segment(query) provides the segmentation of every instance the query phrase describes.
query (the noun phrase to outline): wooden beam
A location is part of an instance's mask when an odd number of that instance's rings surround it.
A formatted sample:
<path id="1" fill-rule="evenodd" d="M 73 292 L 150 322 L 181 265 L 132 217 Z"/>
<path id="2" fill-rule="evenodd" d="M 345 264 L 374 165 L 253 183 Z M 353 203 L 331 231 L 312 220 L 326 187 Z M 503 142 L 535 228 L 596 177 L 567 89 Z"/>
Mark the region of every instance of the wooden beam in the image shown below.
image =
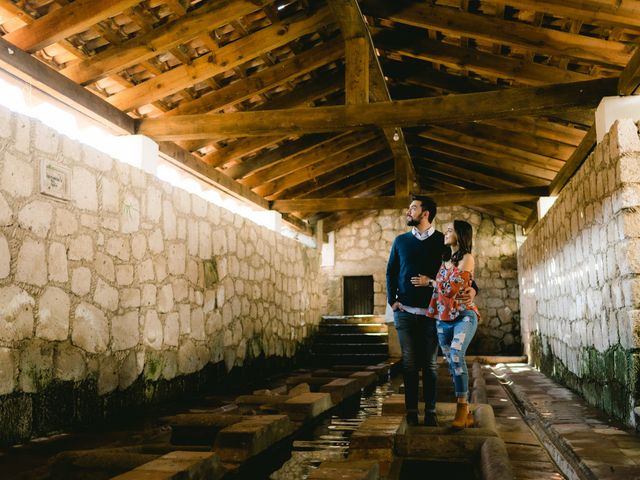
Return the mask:
<path id="1" fill-rule="evenodd" d="M 521 10 L 545 12 L 558 17 L 563 17 L 581 20 L 586 23 L 607 26 L 616 26 L 640 30 L 640 5 L 636 2 L 629 2 L 625 1 L 619 2 L 573 0 L 509 0 L 508 5 Z"/>
<path id="2" fill-rule="evenodd" d="M 130 110 L 163 98 L 189 86 L 196 84 L 209 78 L 238 66 L 262 54 L 287 44 L 303 35 L 315 32 L 331 23 L 332 17 L 327 8 L 318 11 L 310 17 L 277 23 L 230 43 L 209 54 L 201 56 L 188 65 L 181 65 L 151 79 L 108 97 L 107 101 L 113 105 L 123 110 Z"/>
<path id="3" fill-rule="evenodd" d="M 250 201 L 263 208 L 268 208 L 268 203 L 261 197 L 253 192 L 248 188 L 244 186 L 210 166 L 202 162 L 198 157 L 174 144 L 169 142 L 162 142 L 159 144 L 161 153 L 165 155 L 168 160 L 205 181 L 205 182 L 210 183 L 237 198 Z"/>
<path id="4" fill-rule="evenodd" d="M 465 146 L 460 146 L 454 141 L 427 139 L 421 137 L 419 147 L 438 152 L 468 161 L 493 168 L 504 169 L 514 173 L 518 173 L 539 179 L 544 179 L 546 184 L 553 179 L 557 172 L 547 168 L 538 167 L 534 165 L 530 165 L 525 159 L 515 159 L 504 152 Z"/>
<path id="5" fill-rule="evenodd" d="M 347 104 L 355 104 L 368 103 L 369 99 L 369 54 L 368 56 L 369 43 L 366 38 L 358 37 L 345 40 L 345 63 L 346 67 L 345 84 L 345 95 Z"/>
<path id="6" fill-rule="evenodd" d="M 637 47 L 634 54 L 620 76 L 620 79 L 618 89 L 620 95 L 631 95 L 639 93 L 640 87 L 640 47 Z"/>
<path id="7" fill-rule="evenodd" d="M 435 123 L 458 122 L 510 117 L 517 115 L 532 115 L 579 106 L 596 106 L 603 96 L 615 94 L 617 90 L 617 78 L 606 78 L 582 82 L 534 87 L 515 88 L 503 91 L 456 95 L 440 97 L 354 105 L 297 109 L 294 117 L 289 110 L 280 110 L 257 112 L 238 112 L 222 114 L 177 116 L 159 119 L 145 119 L 140 122 L 139 133 L 163 140 L 184 140 L 225 136 L 229 137 L 335 131 L 351 129 L 365 129 L 374 126 L 415 126 Z"/>
<path id="8" fill-rule="evenodd" d="M 388 102 L 392 100 L 378 59 L 369 29 L 363 18 L 358 2 L 354 0 L 331 0 L 329 4 L 334 14 L 340 23 L 340 27 L 345 39 L 362 38 L 366 40 L 369 63 L 370 101 L 377 102 Z M 383 128 L 383 133 L 388 143 L 390 149 L 396 160 L 396 194 L 408 194 L 413 182 L 414 173 L 410 155 L 402 131 L 397 125 Z"/>
<path id="9" fill-rule="evenodd" d="M 84 85 L 121 71 L 127 68 L 156 56 L 162 52 L 167 51 L 191 40 L 205 32 L 212 31 L 236 19 L 259 9 L 268 2 L 261 2 L 257 0 L 236 0 L 220 2 L 209 2 L 189 12 L 185 16 L 105 50 L 84 61 L 70 65 L 61 70 L 61 73 L 76 82 Z"/>
<path id="10" fill-rule="evenodd" d="M 347 165 L 384 149 L 386 146 L 384 139 L 380 138 L 368 143 L 352 147 L 342 152 L 333 155 L 320 162 L 318 162 L 308 165 L 267 184 L 257 186 L 254 191 L 269 200 L 279 198 L 286 194 L 287 190 L 295 187 L 316 177 L 337 169 L 342 166 Z"/>
<path id="11" fill-rule="evenodd" d="M 577 147 L 572 155 L 555 177 L 551 183 L 550 188 L 550 195 L 557 195 L 567 183 L 584 162 L 588 156 L 595 147 L 596 143 L 596 137 L 595 124 L 589 130 L 578 147 Z"/>
<path id="12" fill-rule="evenodd" d="M 292 173 L 301 168 L 303 168 L 318 162 L 324 162 L 329 157 L 333 155 L 339 154 L 351 148 L 368 143 L 374 143 L 376 138 L 375 132 L 364 131 L 351 134 L 344 134 L 332 141 L 326 141 L 314 148 L 310 148 L 291 157 L 282 162 L 279 162 L 272 167 L 257 172 L 242 179 L 240 182 L 253 188 Z"/>
<path id="13" fill-rule="evenodd" d="M 271 208 L 282 212 L 297 211 L 330 211 L 376 209 L 394 209 L 407 207 L 407 198 L 394 196 L 392 197 L 368 198 L 337 198 L 278 200 L 272 202 Z M 535 200 L 540 197 L 548 195 L 548 187 L 529 187 L 528 188 L 500 191 L 493 190 L 473 191 L 464 191 L 457 193 L 428 193 L 439 206 L 449 206 L 474 204 L 478 205 L 500 203 L 505 203 Z"/>
<path id="14" fill-rule="evenodd" d="M 343 42 L 339 40 L 334 40 L 301 53 L 274 65 L 266 68 L 245 78 L 213 91 L 193 100 L 181 102 L 179 106 L 160 116 L 167 116 L 204 113 L 224 108 L 270 90 L 281 84 L 302 76 L 320 67 L 336 61 L 343 56 L 345 51 Z"/>
<path id="15" fill-rule="evenodd" d="M 135 123 L 133 119 L 92 93 L 68 79 L 45 64 L 1 38 L 0 40 L 0 68 L 40 90 L 46 93 L 93 119 L 119 133 L 131 134 L 135 132 Z"/>
<path id="16" fill-rule="evenodd" d="M 30 24 L 4 35 L 3 39 L 23 50 L 29 52 L 34 52 L 73 35 L 84 31 L 100 21 L 113 16 L 139 3 L 141 0 L 102 0 L 96 4 L 95 0 L 76 0 L 74 3 L 68 4 L 37 19 Z"/>
<path id="17" fill-rule="evenodd" d="M 515 81 L 521 84 L 530 85 L 544 85 L 548 84 L 573 82 L 591 79 L 588 75 L 552 66 L 533 63 L 526 60 L 486 53 L 475 49 L 460 47 L 422 37 L 418 38 L 390 31 L 384 31 L 374 36 L 374 42 L 378 48 L 421 60 L 429 62 L 435 62 L 454 69 L 471 71 L 480 75 L 488 75 Z"/>
<path id="18" fill-rule="evenodd" d="M 508 21 L 498 17 L 463 12 L 458 9 L 426 3 L 413 3 L 399 7 L 382 0 L 368 0 L 362 3 L 363 11 L 373 16 L 416 27 L 438 31 L 448 35 L 462 36 L 528 50 L 534 52 L 552 56 L 567 57 L 599 64 L 621 66 L 626 65 L 630 57 L 627 47 L 624 43 L 541 27 L 530 25 L 523 22 Z"/>

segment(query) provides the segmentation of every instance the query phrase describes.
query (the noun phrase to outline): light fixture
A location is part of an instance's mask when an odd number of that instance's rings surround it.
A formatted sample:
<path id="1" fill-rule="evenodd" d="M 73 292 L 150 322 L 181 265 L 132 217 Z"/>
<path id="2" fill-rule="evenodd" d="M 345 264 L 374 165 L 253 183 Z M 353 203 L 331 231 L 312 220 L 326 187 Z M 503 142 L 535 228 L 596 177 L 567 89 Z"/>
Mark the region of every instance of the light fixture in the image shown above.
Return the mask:
<path id="1" fill-rule="evenodd" d="M 400 137 L 400 135 L 398 130 L 397 127 L 394 131 L 393 137 L 392 137 L 394 141 L 399 141 Z"/>

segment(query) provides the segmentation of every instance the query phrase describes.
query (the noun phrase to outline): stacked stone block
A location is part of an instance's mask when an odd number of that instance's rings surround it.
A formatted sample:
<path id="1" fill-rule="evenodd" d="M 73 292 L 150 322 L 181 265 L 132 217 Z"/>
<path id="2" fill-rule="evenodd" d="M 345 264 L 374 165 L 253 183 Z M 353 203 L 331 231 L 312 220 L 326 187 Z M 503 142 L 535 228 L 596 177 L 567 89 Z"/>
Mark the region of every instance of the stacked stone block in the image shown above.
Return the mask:
<path id="1" fill-rule="evenodd" d="M 518 255 L 522 309 L 522 325 L 525 342 L 529 344 L 532 361 L 546 373 L 554 376 L 584 395 L 588 401 L 629 424 L 634 424 L 632 407 L 638 400 L 639 347 L 640 271 L 640 140 L 637 127 L 632 121 L 618 121 L 584 163 L 560 194 L 553 207 L 529 234 Z"/>
<path id="2" fill-rule="evenodd" d="M 95 150 L 56 133 L 39 122 L 0 108 L 0 235 L 0 402 L 11 392 L 37 394 L 53 382 L 90 382 L 101 396 L 126 389 L 136 381 L 155 382 L 199 372 L 209 364 L 224 362 L 228 370 L 256 357 L 293 357 L 320 320 L 319 256 L 317 251 L 254 223 Z M 40 161 L 47 158 L 66 166 L 70 172 L 70 201 L 60 201 L 40 194 Z M 206 265 L 213 273 L 205 276 Z"/>
<path id="3" fill-rule="evenodd" d="M 519 295 L 517 275 L 516 242 L 514 225 L 500 219 L 462 207 L 443 207 L 438 210 L 435 225 L 442 232 L 453 219 L 461 219 L 469 222 L 474 228 L 474 254 L 476 258 L 476 280 L 481 290 L 476 302 L 480 309 L 481 318 L 477 335 L 470 347 L 470 352 L 493 354 L 520 354 L 522 349 L 519 328 Z M 405 210 L 383 210 L 367 216 L 335 232 L 335 267 L 323 267 L 324 281 L 324 294 L 328 305 L 323 310 L 330 315 L 339 315 L 343 313 L 343 276 L 372 275 L 374 280 L 374 314 L 386 314 L 386 267 L 391 246 L 396 236 L 410 229 L 406 225 Z"/>

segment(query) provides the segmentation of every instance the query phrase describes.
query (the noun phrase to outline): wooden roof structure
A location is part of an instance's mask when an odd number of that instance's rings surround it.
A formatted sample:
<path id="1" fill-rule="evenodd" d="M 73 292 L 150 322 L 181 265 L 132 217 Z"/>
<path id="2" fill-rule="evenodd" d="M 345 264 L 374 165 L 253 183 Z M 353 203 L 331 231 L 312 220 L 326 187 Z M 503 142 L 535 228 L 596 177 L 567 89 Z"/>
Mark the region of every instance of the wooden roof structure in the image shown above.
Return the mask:
<path id="1" fill-rule="evenodd" d="M 363 210 L 405 207 L 409 192 L 430 192 L 443 205 L 462 204 L 520 224 L 532 223 L 537 197 L 559 192 L 595 144 L 594 109 L 603 96 L 635 93 L 640 77 L 640 0 L 360 0 L 0 0 L 0 66 L 125 132 L 146 134 L 160 143 L 161 150 L 186 169 L 254 203 L 283 212 L 288 221 L 304 229 L 321 219 L 327 232 L 362 215 Z"/>

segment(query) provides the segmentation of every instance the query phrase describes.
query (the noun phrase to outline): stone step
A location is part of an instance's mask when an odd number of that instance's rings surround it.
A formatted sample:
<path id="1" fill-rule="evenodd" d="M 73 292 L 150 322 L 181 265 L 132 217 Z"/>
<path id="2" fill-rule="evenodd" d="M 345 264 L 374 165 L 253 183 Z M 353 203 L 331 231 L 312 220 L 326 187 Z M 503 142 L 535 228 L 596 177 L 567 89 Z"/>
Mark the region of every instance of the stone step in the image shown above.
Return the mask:
<path id="1" fill-rule="evenodd" d="M 368 333 L 325 333 L 316 335 L 314 339 L 314 343 L 348 344 L 351 343 L 388 343 L 388 335 L 386 332 Z"/>
<path id="2" fill-rule="evenodd" d="M 320 392 L 329 393 L 333 404 L 336 405 L 346 399 L 355 395 L 359 395 L 361 390 L 360 383 L 357 379 L 343 378 L 333 379 L 332 381 L 321 386 L 319 390 Z"/>
<path id="3" fill-rule="evenodd" d="M 51 460 L 51 472 L 53 478 L 109 478 L 126 472 L 158 458 L 161 454 L 144 453 L 118 448 L 111 449 L 99 449 L 60 452 Z"/>
<path id="4" fill-rule="evenodd" d="M 340 461 L 325 461 L 307 477 L 310 480 L 376 480 L 380 478 L 379 466 L 377 461 L 373 460 L 347 460 Z"/>
<path id="5" fill-rule="evenodd" d="M 325 323 L 336 324 L 341 323 L 345 324 L 352 323 L 358 324 L 359 323 L 367 323 L 386 324 L 385 315 L 339 315 L 337 316 L 325 315 L 321 317 L 321 324 Z"/>
<path id="6" fill-rule="evenodd" d="M 365 354 L 345 353 L 343 354 L 318 354 L 313 356 L 310 361 L 314 365 L 320 367 L 330 367 L 336 365 L 350 364 L 365 365 L 371 365 L 379 363 L 387 359 L 389 354 L 385 353 Z"/>
<path id="7" fill-rule="evenodd" d="M 327 353 L 334 354 L 346 353 L 353 354 L 363 354 L 372 353 L 370 354 L 380 353 L 387 354 L 388 350 L 388 345 L 385 343 L 337 343 L 333 344 L 327 343 L 316 343 L 313 344 L 312 351 L 313 354 L 323 354 Z"/>
<path id="8" fill-rule="evenodd" d="M 282 412 L 287 414 L 293 421 L 300 422 L 315 418 L 323 413 L 333 407 L 332 399 L 330 393 L 318 392 L 309 392 L 293 397 L 278 407 Z"/>
<path id="9" fill-rule="evenodd" d="M 257 415 L 234 424 L 221 430 L 217 435 L 214 450 L 223 462 L 234 463 L 240 463 L 260 453 L 279 441 L 292 434 L 294 430 L 294 426 L 287 415 Z"/>
<path id="10" fill-rule="evenodd" d="M 388 331 L 385 324 L 365 323 L 361 323 L 357 324 L 353 323 L 347 323 L 343 324 L 339 323 L 334 324 L 324 323 L 320 323 L 318 333 L 319 335 L 330 333 L 334 334 L 375 333 L 387 333 Z"/>
<path id="11" fill-rule="evenodd" d="M 349 455 L 349 460 L 375 460 L 379 462 L 380 474 L 383 478 L 387 478 L 393 461 L 395 456 L 394 452 L 396 440 L 396 436 L 404 433 L 407 428 L 405 416 L 369 416 L 353 433 L 350 440 Z"/>
<path id="12" fill-rule="evenodd" d="M 224 474 L 224 469 L 220 462 L 220 459 L 216 453 L 208 452 L 175 451 L 149 462 L 121 475 L 116 476 L 111 480 L 181 480 L 185 479 L 192 480 L 216 480 L 222 478 Z"/>
<path id="13" fill-rule="evenodd" d="M 204 445 L 213 446 L 217 435 L 222 429 L 246 419 L 246 416 L 231 414 L 193 413 L 186 413 L 163 418 L 162 420 L 169 424 L 172 430 L 171 443 L 175 445 Z"/>
<path id="14" fill-rule="evenodd" d="M 378 374 L 374 371 L 363 369 L 357 371 L 345 370 L 318 369 L 311 373 L 313 377 L 319 376 L 320 377 L 348 378 L 355 379 L 359 381 L 361 388 L 366 388 L 376 383 L 378 379 Z"/>

